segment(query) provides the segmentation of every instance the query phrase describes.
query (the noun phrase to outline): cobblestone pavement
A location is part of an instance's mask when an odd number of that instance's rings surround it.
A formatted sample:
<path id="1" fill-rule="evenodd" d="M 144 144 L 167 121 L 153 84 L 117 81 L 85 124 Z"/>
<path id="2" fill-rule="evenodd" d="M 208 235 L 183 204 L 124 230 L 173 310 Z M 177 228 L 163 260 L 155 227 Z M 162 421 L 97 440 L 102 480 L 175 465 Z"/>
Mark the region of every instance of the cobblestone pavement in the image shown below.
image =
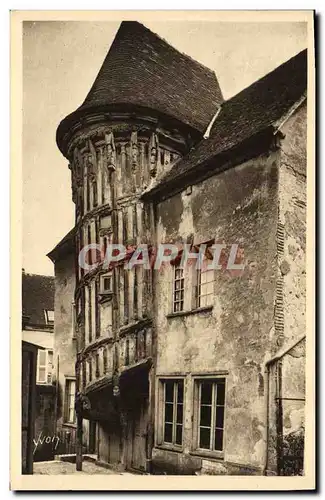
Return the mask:
<path id="1" fill-rule="evenodd" d="M 76 471 L 76 465 L 72 463 L 56 460 L 52 461 L 40 462 L 34 462 L 34 474 L 53 475 L 68 474 L 109 474 L 130 475 L 130 473 L 124 473 L 116 472 L 112 470 L 99 466 L 92 462 L 88 461 L 83 461 L 82 471 Z"/>

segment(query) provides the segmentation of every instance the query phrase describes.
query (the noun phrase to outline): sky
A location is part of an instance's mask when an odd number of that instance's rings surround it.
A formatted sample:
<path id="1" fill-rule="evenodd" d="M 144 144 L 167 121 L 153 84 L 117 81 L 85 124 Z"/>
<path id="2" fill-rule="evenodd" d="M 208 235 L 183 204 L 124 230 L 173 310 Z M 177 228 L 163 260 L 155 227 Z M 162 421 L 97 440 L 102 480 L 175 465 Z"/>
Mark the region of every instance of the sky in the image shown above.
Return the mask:
<path id="1" fill-rule="evenodd" d="M 56 129 L 60 121 L 83 102 L 98 72 L 119 27 L 118 22 L 40 21 L 36 22 L 24 22 L 23 31 L 23 267 L 27 273 L 54 275 L 54 266 L 46 255 L 74 225 L 74 206 L 71 199 L 71 180 L 67 161 L 58 150 L 55 140 Z M 215 71 L 225 99 L 229 98 L 305 48 L 307 44 L 306 24 L 284 22 L 260 23 L 154 21 L 145 23 L 147 27 L 178 49 Z"/>

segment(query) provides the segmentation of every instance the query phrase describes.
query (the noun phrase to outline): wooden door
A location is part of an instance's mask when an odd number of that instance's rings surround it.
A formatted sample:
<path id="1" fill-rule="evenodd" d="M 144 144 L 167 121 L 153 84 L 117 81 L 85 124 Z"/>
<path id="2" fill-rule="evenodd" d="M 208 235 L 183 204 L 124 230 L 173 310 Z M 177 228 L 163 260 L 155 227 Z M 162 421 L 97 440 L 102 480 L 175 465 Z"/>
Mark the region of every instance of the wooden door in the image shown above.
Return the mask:
<path id="1" fill-rule="evenodd" d="M 147 400 L 143 400 L 136 410 L 133 413 L 133 417 L 132 425 L 133 429 L 132 450 L 132 456 L 131 467 L 138 470 L 145 471 L 146 469 L 146 452 L 147 430 Z"/>

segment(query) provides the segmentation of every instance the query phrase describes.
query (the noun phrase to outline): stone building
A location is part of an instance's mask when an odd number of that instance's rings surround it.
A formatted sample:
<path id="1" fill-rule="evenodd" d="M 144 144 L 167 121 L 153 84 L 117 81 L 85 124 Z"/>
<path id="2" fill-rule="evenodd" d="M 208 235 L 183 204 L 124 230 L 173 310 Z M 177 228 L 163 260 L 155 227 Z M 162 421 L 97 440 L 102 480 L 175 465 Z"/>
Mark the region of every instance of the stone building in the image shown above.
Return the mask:
<path id="1" fill-rule="evenodd" d="M 53 376 L 56 388 L 56 397 L 54 414 L 55 422 L 55 436 L 59 439 L 55 450 L 57 455 L 75 454 L 76 448 L 76 426 L 75 397 L 76 387 L 75 366 L 77 350 L 75 326 L 74 296 L 75 290 L 75 233 L 73 228 L 56 246 L 48 255 L 54 264 L 55 280 L 55 298 L 54 305 L 55 315 L 54 338 L 54 365 Z M 84 452 L 94 453 L 96 449 L 95 441 L 96 437 L 96 422 L 89 424 L 89 420 L 84 420 L 83 427 L 83 448 Z"/>
<path id="2" fill-rule="evenodd" d="M 303 51 L 232 98 L 224 101 L 215 73 L 180 52 L 137 22 L 123 22 L 93 85 L 83 104 L 58 125 L 57 144 L 69 163 L 76 214 L 74 253 L 69 255 L 69 295 L 75 286 L 75 325 L 76 345 L 76 385 L 80 411 L 85 419 L 97 422 L 97 461 L 152 473 L 284 474 L 286 436 L 303 432 L 304 392 L 306 146 L 307 51 Z M 220 262 L 229 262 L 229 247 L 237 244 L 234 262 L 239 268 L 234 273 L 225 265 L 213 271 L 180 266 L 179 254 L 172 264 L 157 270 L 139 265 L 130 270 L 124 264 L 139 243 L 155 248 L 161 243 L 185 244 L 194 252 L 202 242 L 208 246 L 204 259 L 211 260 L 212 244 L 224 244 Z M 88 263 L 100 262 L 91 270 L 83 269 L 78 259 L 85 245 L 98 244 L 104 254 L 111 243 L 122 244 L 129 248 L 126 258 L 108 269 L 94 253 L 89 254 Z M 60 301 L 60 284 L 56 295 Z"/>
<path id="3" fill-rule="evenodd" d="M 34 416 L 35 421 L 34 434 L 36 441 L 40 436 L 41 442 L 36 448 L 31 442 L 34 461 L 50 459 L 53 454 L 52 446 L 44 441 L 50 435 L 52 440 L 54 428 L 54 420 L 53 415 L 55 396 L 55 388 L 53 382 L 53 340 L 54 318 L 54 278 L 50 276 L 32 274 L 28 274 L 23 269 L 22 276 L 22 339 L 25 346 L 37 345 L 36 356 L 36 372 L 35 379 L 36 383 L 35 390 L 33 394 Z"/>

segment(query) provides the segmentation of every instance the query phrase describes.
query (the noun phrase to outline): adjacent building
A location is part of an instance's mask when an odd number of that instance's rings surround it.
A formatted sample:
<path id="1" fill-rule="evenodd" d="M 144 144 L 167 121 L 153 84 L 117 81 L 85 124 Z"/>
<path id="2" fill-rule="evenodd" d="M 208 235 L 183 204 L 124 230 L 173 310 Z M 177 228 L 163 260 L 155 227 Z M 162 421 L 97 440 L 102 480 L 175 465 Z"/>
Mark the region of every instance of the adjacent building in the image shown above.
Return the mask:
<path id="1" fill-rule="evenodd" d="M 58 125 L 57 142 L 71 169 L 72 195 L 76 210 L 75 227 L 50 255 L 56 267 L 55 346 L 58 380 L 66 410 L 57 408 L 57 423 L 61 426 L 75 425 L 72 404 L 76 388 L 76 406 L 88 428 L 96 429 L 95 447 L 98 461 L 118 467 L 153 473 L 194 474 L 299 474 L 303 472 L 304 422 L 306 170 L 306 121 L 307 51 L 303 51 L 226 102 L 214 72 L 180 52 L 137 22 L 123 22 L 93 85 L 83 104 Z M 223 244 L 221 263 L 228 262 L 231 245 L 238 245 L 233 259 L 239 270 L 232 272 L 224 265 L 214 271 L 180 266 L 181 251 L 173 263 L 158 270 L 139 265 L 130 270 L 124 265 L 135 247 L 143 242 L 155 249 L 160 243 L 188 244 L 193 253 L 203 243 L 207 245 L 205 260 L 212 260 L 212 244 Z M 123 244 L 130 249 L 126 258 L 108 269 L 101 263 L 88 272 L 77 260 L 85 245 L 98 244 L 104 254 L 111 243 Z M 89 253 L 88 264 L 100 260 Z M 299 450 L 292 461 L 292 447 Z"/>
<path id="2" fill-rule="evenodd" d="M 52 444 L 45 442 L 46 438 L 49 440 L 53 438 L 54 426 L 54 414 L 55 388 L 53 382 L 53 357 L 54 337 L 53 333 L 54 325 L 54 277 L 26 273 L 23 269 L 22 276 L 22 335 L 23 345 L 29 346 L 36 345 L 36 352 L 35 356 L 36 366 L 36 386 L 34 395 L 31 399 L 34 405 L 34 415 L 35 419 L 34 440 L 38 441 L 38 445 L 31 443 L 33 450 L 34 461 L 50 459 L 53 455 Z"/>
<path id="3" fill-rule="evenodd" d="M 48 255 L 54 264 L 55 282 L 55 297 L 54 306 L 55 314 L 54 337 L 54 367 L 53 374 L 56 391 L 56 396 L 54 412 L 55 426 L 55 434 L 58 438 L 58 444 L 56 448 L 56 455 L 74 454 L 76 450 L 76 419 L 75 404 L 76 382 L 75 367 L 77 351 L 77 343 L 75 325 L 75 314 L 74 299 L 76 279 L 75 274 L 75 232 L 73 228 L 56 246 Z M 96 453 L 96 422 L 89 424 L 88 420 L 84 420 L 84 429 L 83 436 L 84 452 Z"/>

